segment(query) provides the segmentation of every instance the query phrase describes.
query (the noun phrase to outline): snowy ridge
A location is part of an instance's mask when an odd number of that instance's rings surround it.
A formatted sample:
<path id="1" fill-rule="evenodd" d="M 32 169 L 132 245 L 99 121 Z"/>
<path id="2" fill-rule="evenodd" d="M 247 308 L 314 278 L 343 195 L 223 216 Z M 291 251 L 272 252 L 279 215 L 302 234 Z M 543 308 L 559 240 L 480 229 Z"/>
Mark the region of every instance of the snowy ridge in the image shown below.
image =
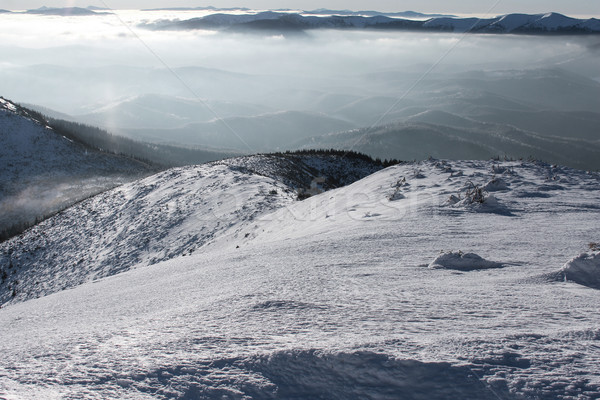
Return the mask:
<path id="1" fill-rule="evenodd" d="M 297 191 L 310 190 L 312 181 L 317 180 L 316 193 L 356 181 L 382 168 L 374 163 L 343 156 L 289 155 L 275 156 L 252 156 L 226 160 L 203 165 L 175 168 L 132 183 L 127 184 L 89 199 L 39 224 L 20 236 L 1 244 L 2 270 L 14 270 L 13 278 L 4 282 L 0 294 L 0 303 L 43 296 L 91 280 L 116 274 L 139 265 L 149 265 L 172 258 L 189 255 L 228 232 L 236 236 L 240 227 L 269 212 L 296 201 Z"/>
<path id="2" fill-rule="evenodd" d="M 152 23 L 146 23 L 139 25 L 144 28 L 160 30 L 195 29 L 251 29 L 284 31 L 291 30 L 352 28 L 357 29 L 374 28 L 378 29 L 444 31 L 480 33 L 501 33 L 546 34 L 551 33 L 574 34 L 599 34 L 597 19 L 580 19 L 572 18 L 556 13 L 534 14 L 510 14 L 488 19 L 468 18 L 436 17 L 421 21 L 393 17 L 381 15 L 361 16 L 357 15 L 332 15 L 318 16 L 304 15 L 285 12 L 266 11 L 253 14 L 215 14 L 183 21 L 175 20 L 165 20 Z"/>

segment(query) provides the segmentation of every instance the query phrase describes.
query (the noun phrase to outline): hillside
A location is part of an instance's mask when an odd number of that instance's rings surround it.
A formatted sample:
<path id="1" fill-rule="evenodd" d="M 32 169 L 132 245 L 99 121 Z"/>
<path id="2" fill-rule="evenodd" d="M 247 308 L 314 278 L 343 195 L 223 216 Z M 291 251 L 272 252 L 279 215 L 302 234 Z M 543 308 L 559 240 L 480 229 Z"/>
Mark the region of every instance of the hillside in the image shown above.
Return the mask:
<path id="1" fill-rule="evenodd" d="M 141 162 L 125 157 L 100 151 L 73 141 L 54 131 L 40 115 L 0 97 L 0 157 L 2 164 L 0 171 L 0 238 L 4 239 L 36 220 L 52 214 L 76 202 L 108 189 L 152 172 L 152 168 Z"/>
<path id="2" fill-rule="evenodd" d="M 598 244 L 598 239 L 600 175 L 541 163 L 493 161 L 429 161 L 392 166 L 348 185 L 297 202 L 284 177 L 305 175 L 297 162 L 325 165 L 313 156 L 299 160 L 258 156 L 203 166 L 173 169 L 105 193 L 68 210 L 2 245 L 2 267 L 17 293 L 0 311 L 0 391 L 7 398 L 95 397 L 164 399 L 175 398 L 275 398 L 544 399 L 597 398 L 600 394 L 600 377 L 597 370 L 600 311 Z M 149 266 L 150 255 L 165 260 Z"/>
<path id="3" fill-rule="evenodd" d="M 10 271 L 11 278 L 0 286 L 0 303 L 22 300 L 45 295 L 92 280 L 116 274 L 139 265 L 149 265 L 180 256 L 190 255 L 245 221 L 251 222 L 274 210 L 292 203 L 298 198 L 351 183 L 383 168 L 381 164 L 359 155 L 342 153 L 322 154 L 301 153 L 245 157 L 168 170 L 135 182 L 129 183 L 86 200 L 33 227 L 22 235 L 0 244 L 1 271 Z"/>

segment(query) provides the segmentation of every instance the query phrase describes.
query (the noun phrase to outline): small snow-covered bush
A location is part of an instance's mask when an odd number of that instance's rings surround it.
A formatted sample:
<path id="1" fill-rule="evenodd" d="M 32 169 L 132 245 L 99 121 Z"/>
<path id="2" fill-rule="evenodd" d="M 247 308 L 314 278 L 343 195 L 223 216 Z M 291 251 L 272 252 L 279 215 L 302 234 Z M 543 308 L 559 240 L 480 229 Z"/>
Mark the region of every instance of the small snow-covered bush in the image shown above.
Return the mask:
<path id="1" fill-rule="evenodd" d="M 465 202 L 469 204 L 478 203 L 484 203 L 486 200 L 485 190 L 477 185 L 475 185 L 471 182 L 469 182 L 470 186 L 466 190 L 464 198 Z"/>
<path id="2" fill-rule="evenodd" d="M 599 252 L 600 250 L 600 243 L 595 242 L 591 242 L 590 244 L 589 242 L 589 249 L 594 252 Z"/>
<path id="3" fill-rule="evenodd" d="M 426 177 L 420 169 L 414 169 L 413 172 L 413 176 L 411 176 L 415 179 L 424 179 Z"/>
<path id="4" fill-rule="evenodd" d="M 401 192 L 399 188 L 397 188 L 393 193 L 388 196 L 388 200 L 390 201 L 394 201 L 404 199 L 405 197 Z"/>
<path id="5" fill-rule="evenodd" d="M 394 190 L 388 197 L 388 201 L 393 201 L 403 199 L 406 197 L 401 193 L 403 187 L 409 186 L 409 183 L 407 182 L 405 177 L 401 178 L 403 179 L 398 179 L 394 185 L 391 186 L 395 189 Z"/>

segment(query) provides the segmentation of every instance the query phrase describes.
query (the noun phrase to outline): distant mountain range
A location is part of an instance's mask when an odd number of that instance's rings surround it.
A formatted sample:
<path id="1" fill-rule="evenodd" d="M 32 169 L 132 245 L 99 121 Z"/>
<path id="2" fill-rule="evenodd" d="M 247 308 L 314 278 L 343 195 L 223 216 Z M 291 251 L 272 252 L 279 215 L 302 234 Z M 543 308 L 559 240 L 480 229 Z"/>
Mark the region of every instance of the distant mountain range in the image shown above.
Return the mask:
<path id="1" fill-rule="evenodd" d="M 225 29 L 239 31 L 261 31 L 300 32 L 312 29 L 366 29 L 446 32 L 459 32 L 499 34 L 600 34 L 600 20 L 594 18 L 586 19 L 571 18 L 558 13 L 536 14 L 510 14 L 487 19 L 471 18 L 436 17 L 425 20 L 414 20 L 381 15 L 365 16 L 353 14 L 321 16 L 268 11 L 255 14 L 228 14 L 222 13 L 184 20 L 166 20 L 139 25 L 147 29 L 162 30 Z M 330 14 L 328 10 L 321 13 Z"/>
<path id="2" fill-rule="evenodd" d="M 155 30 L 225 29 L 232 30 L 298 32 L 313 29 L 364 29 L 475 33 L 502 34 L 600 34 L 600 20 L 595 18 L 583 19 L 569 17 L 558 13 L 522 14 L 516 13 L 503 15 L 492 18 L 460 18 L 453 15 L 435 14 L 425 14 L 413 11 L 389 12 L 318 9 L 310 11 L 298 11 L 285 9 L 255 13 L 246 8 L 218 8 L 210 7 L 145 9 L 141 11 L 213 11 L 217 13 L 202 17 L 185 20 L 164 20 L 139 24 L 144 28 Z M 107 9 L 92 7 L 82 8 L 76 7 L 52 8 L 44 7 L 24 11 L 29 14 L 68 16 L 84 16 L 110 13 Z M 228 14 L 232 11 L 242 11 L 246 14 Z M 9 10 L 0 10 L 0 13 L 9 13 Z"/>
<path id="3" fill-rule="evenodd" d="M 329 15 L 352 16 L 378 16 L 382 15 L 392 17 L 415 18 L 453 17 L 456 17 L 454 15 L 442 14 L 426 14 L 413 11 L 393 12 L 385 12 L 369 10 L 358 11 L 348 10 L 336 10 L 321 8 L 320 9 L 301 11 L 289 9 L 277 9 L 272 11 L 285 13 L 296 12 L 305 15 Z M 173 7 L 165 8 L 145 9 L 141 11 L 213 11 L 217 12 L 242 11 L 251 12 L 251 9 L 242 7 L 228 8 L 222 8 L 211 6 L 205 7 Z"/>
<path id="4" fill-rule="evenodd" d="M 312 15 L 329 15 L 352 16 L 382 16 L 409 18 L 424 18 L 447 17 L 456 17 L 455 15 L 441 14 L 426 14 L 413 11 L 393 12 L 384 12 L 368 10 L 357 11 L 347 10 L 331 10 L 322 8 L 310 11 L 305 11 L 301 14 Z"/>
<path id="5" fill-rule="evenodd" d="M 36 9 L 27 10 L 26 13 L 29 14 L 52 15 L 61 16 L 83 16 L 103 14 L 107 14 L 107 12 L 97 12 L 93 10 L 101 10 L 97 8 L 64 7 L 66 8 L 51 8 L 43 6 L 43 7 Z"/>

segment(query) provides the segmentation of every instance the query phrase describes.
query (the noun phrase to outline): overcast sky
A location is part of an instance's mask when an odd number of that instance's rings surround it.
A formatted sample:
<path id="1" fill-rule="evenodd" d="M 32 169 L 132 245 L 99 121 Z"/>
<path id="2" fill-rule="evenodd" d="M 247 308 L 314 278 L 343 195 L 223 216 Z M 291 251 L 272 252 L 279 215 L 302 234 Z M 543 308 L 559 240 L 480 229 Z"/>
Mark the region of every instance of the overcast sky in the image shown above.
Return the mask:
<path id="1" fill-rule="evenodd" d="M 77 6 L 84 7 L 90 5 L 103 6 L 103 2 L 110 8 L 114 9 L 167 7 L 198 6 L 232 7 L 239 6 L 254 8 L 288 8 L 308 10 L 318 8 L 390 11 L 402 11 L 411 10 L 423 12 L 464 13 L 485 13 L 500 14 L 514 12 L 536 13 L 552 11 L 573 15 L 587 15 L 600 17 L 600 0 L 594 0 L 459 0 L 450 1 L 446 0 L 368 0 L 289 0 L 285 1 L 277 0 L 210 0 L 204 1 L 182 0 L 14 0 L 0 0 L 0 8 L 11 9 L 24 9 L 37 8 L 43 6 L 60 7 Z"/>

